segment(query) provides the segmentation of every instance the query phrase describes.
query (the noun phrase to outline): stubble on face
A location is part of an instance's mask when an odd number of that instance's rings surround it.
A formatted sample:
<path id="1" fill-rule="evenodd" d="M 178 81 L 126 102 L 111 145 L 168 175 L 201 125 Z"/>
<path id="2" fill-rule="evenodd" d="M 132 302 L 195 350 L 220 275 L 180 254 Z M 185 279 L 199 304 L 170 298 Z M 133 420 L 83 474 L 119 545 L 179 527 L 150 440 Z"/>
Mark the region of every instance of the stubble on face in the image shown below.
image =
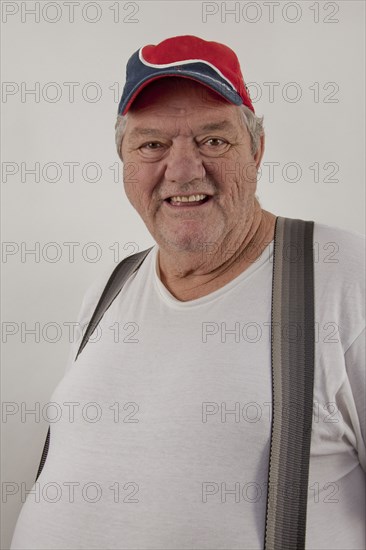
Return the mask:
<path id="1" fill-rule="evenodd" d="M 165 79 L 146 88 L 137 99 L 129 116 L 121 153 L 129 169 L 134 162 L 138 173 L 133 183 L 125 179 L 125 188 L 127 196 L 142 218 L 150 232 L 163 251 L 174 255 L 179 254 L 192 259 L 210 246 L 233 247 L 241 243 L 254 214 L 256 181 L 256 167 L 251 151 L 250 137 L 244 125 L 238 108 L 226 102 L 199 84 L 181 79 Z M 164 200 L 168 196 L 198 192 L 210 194 L 210 204 L 191 208 L 170 208 Z M 205 149 L 206 145 L 200 145 L 206 136 L 227 140 L 228 148 L 215 154 Z M 141 145 L 150 141 L 162 143 L 163 154 L 142 154 Z M 204 133 L 201 129 L 211 125 L 212 131 Z"/>

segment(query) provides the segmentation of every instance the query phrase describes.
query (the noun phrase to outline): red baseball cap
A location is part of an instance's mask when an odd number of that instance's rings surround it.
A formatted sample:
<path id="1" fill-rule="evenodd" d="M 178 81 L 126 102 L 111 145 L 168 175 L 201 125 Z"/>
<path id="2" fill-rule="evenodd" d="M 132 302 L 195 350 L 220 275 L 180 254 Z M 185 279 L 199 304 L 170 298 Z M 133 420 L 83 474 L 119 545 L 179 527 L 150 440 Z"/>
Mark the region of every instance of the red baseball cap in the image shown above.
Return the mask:
<path id="1" fill-rule="evenodd" d="M 193 35 L 184 35 L 169 38 L 156 45 L 147 45 L 142 47 L 131 56 L 127 64 L 126 73 L 126 80 L 118 110 L 118 114 L 125 115 L 140 92 L 150 83 L 160 78 L 172 76 L 192 79 L 206 86 L 220 95 L 231 103 L 237 105 L 244 104 L 255 113 L 248 90 L 245 84 L 237 55 L 227 46 L 217 42 L 207 41 Z"/>

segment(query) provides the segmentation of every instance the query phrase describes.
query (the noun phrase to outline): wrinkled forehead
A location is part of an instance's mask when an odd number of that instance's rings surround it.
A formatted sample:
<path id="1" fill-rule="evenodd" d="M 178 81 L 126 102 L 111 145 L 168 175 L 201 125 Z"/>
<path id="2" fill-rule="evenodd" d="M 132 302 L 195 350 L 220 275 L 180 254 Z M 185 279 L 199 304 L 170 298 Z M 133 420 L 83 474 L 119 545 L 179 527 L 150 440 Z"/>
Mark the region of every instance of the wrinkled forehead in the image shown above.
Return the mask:
<path id="1" fill-rule="evenodd" d="M 199 83 L 187 79 L 171 77 L 157 80 L 145 88 L 136 99 L 126 116 L 126 131 L 125 138 L 129 141 L 138 139 L 142 136 L 151 138 L 158 135 L 181 136 L 193 136 L 208 132 L 219 133 L 221 137 L 236 141 L 240 135 L 246 138 L 247 130 L 239 107 L 227 101 L 217 94 Z"/>

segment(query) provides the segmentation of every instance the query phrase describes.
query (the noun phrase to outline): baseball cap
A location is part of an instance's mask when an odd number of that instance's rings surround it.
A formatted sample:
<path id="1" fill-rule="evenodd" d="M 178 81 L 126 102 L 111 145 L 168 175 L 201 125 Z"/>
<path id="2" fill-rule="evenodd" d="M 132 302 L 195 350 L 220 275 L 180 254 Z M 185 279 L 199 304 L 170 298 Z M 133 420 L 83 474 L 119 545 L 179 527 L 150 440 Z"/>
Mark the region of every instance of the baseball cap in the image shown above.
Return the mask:
<path id="1" fill-rule="evenodd" d="M 150 83 L 160 78 L 172 76 L 186 78 L 196 81 L 206 86 L 234 105 L 245 105 L 254 112 L 248 89 L 245 84 L 237 56 L 228 46 L 214 41 L 207 41 L 192 35 L 184 35 L 169 38 L 155 45 L 146 45 L 137 50 L 129 59 L 126 69 L 126 80 L 118 110 L 118 114 L 125 115 L 140 92 Z"/>

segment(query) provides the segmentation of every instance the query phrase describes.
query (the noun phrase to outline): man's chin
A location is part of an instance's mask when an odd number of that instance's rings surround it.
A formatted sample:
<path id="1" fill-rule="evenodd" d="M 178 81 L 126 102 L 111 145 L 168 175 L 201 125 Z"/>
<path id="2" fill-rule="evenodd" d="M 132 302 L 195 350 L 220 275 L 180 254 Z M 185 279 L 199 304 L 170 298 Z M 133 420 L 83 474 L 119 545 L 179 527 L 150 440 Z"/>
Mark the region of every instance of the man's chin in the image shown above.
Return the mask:
<path id="1" fill-rule="evenodd" d="M 164 235 L 163 239 L 159 239 L 160 242 L 158 242 L 159 246 L 171 252 L 183 252 L 195 254 L 200 253 L 207 249 L 208 240 L 202 235 L 181 235 L 175 234 L 170 236 Z"/>

